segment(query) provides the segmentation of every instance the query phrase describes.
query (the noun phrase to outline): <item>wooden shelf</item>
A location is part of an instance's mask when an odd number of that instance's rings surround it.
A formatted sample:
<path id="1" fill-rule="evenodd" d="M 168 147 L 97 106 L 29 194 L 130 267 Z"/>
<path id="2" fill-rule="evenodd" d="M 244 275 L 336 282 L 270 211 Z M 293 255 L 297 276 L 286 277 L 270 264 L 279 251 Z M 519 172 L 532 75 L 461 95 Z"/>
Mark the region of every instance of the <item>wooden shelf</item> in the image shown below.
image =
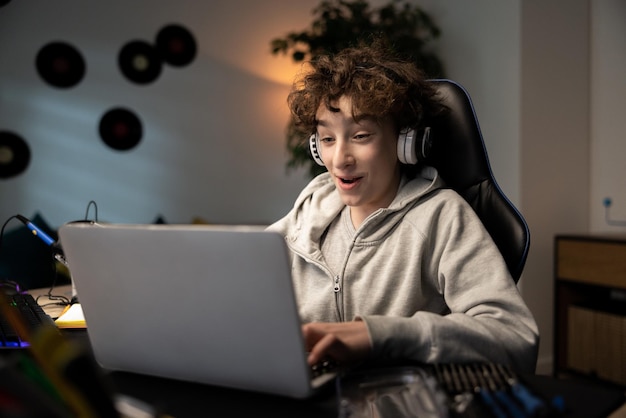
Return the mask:
<path id="1" fill-rule="evenodd" d="M 626 236 L 574 236 L 560 235 L 555 238 L 554 347 L 554 374 L 572 372 L 584 374 L 622 385 L 626 385 Z"/>

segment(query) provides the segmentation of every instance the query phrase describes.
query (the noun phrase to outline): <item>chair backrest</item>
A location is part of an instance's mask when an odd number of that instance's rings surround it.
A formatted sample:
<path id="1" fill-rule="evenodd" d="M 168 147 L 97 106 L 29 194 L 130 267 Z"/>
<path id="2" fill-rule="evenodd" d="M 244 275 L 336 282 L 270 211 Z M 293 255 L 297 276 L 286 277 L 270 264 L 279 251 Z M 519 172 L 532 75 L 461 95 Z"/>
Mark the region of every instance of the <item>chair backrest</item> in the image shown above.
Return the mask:
<path id="1" fill-rule="evenodd" d="M 503 256 L 510 272 L 516 283 L 521 276 L 529 250 L 530 234 L 526 221 L 498 186 L 491 169 L 486 149 L 471 99 L 466 90 L 458 83 L 448 80 L 433 80 L 448 111 L 431 122 L 432 132 L 432 145 L 430 164 L 436 167 L 448 186 L 458 192 L 473 208 L 487 229 Z"/>

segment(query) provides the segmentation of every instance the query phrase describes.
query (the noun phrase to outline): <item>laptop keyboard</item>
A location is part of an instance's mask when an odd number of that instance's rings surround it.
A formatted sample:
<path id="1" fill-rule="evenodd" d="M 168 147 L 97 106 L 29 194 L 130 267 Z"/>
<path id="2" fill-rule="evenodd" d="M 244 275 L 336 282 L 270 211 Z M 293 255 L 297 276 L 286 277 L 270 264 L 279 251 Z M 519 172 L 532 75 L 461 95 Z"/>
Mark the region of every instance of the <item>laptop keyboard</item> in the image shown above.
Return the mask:
<path id="1" fill-rule="evenodd" d="M 9 305 L 8 309 L 13 309 L 17 316 L 21 317 L 27 330 L 31 332 L 43 324 L 48 324 L 55 325 L 51 317 L 47 315 L 31 294 L 25 293 L 5 294 L 5 299 L 7 299 Z M 9 321 L 4 315 L 0 315 L 0 349 L 19 349 L 28 347 L 29 343 L 25 340 L 25 336 L 19 334 Z"/>
<path id="2" fill-rule="evenodd" d="M 327 359 L 315 364 L 310 367 L 312 377 L 315 378 L 327 373 L 329 373 L 337 371 L 337 365 L 333 360 Z"/>

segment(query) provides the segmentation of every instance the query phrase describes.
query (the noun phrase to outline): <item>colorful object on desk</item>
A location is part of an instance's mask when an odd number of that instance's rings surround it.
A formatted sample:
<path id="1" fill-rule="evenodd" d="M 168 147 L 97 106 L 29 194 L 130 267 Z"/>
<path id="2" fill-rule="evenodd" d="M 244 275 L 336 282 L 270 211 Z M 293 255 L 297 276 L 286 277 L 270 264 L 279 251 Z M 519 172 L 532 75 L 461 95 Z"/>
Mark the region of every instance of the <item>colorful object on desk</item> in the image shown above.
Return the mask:
<path id="1" fill-rule="evenodd" d="M 542 412 L 545 407 L 544 402 L 539 398 L 531 393 L 515 376 L 509 369 L 501 365 L 497 365 L 499 373 L 510 387 L 513 395 L 521 404 L 529 415 L 533 416 Z"/>
<path id="2" fill-rule="evenodd" d="M 451 409 L 461 416 L 492 416 L 498 418 L 539 418 L 560 416 L 563 410 L 535 395 L 527 388 L 507 366 L 489 363 L 481 364 L 439 364 L 434 366 L 435 373 L 439 382 L 448 394 L 451 400 Z"/>
<path id="3" fill-rule="evenodd" d="M 64 338 L 55 326 L 44 324 L 34 329 L 29 329 L 25 320 L 15 308 L 11 307 L 6 295 L 0 291 L 0 313 L 22 338 L 30 344 L 28 352 L 33 361 L 23 360 L 21 364 L 29 366 L 21 369 L 9 364 L 9 373 L 18 373 L 26 379 L 21 379 L 24 389 L 21 394 L 13 393 L 13 401 L 30 410 L 28 403 L 33 401 L 32 394 L 40 394 L 42 398 L 51 397 L 50 401 L 54 403 L 57 408 L 66 413 L 55 416 L 78 416 L 88 418 L 119 417 L 113 401 L 112 391 L 108 386 L 103 375 L 86 348 Z M 18 354 L 25 355 L 26 351 L 19 351 Z"/>
<path id="4" fill-rule="evenodd" d="M 73 303 L 66 308 L 63 312 L 55 321 L 58 328 L 63 329 L 85 328 L 87 327 L 83 312 L 82 307 L 79 303 Z"/>
<path id="5" fill-rule="evenodd" d="M 28 337 L 33 331 L 43 325 L 53 325 L 53 321 L 42 309 L 31 294 L 19 291 L 19 285 L 15 284 L 13 290 L 1 289 L 5 299 L 4 306 L 0 316 L 0 349 L 22 349 L 30 346 L 30 341 Z M 20 317 L 24 319 L 17 323 L 16 317 Z M 9 286 L 12 284 L 3 282 L 2 286 Z"/>
<path id="6" fill-rule="evenodd" d="M 67 266 L 68 264 L 66 260 L 62 250 L 60 246 L 55 239 L 50 236 L 37 226 L 28 219 L 23 216 L 19 214 L 15 216 L 30 229 L 34 236 L 38 237 L 40 239 L 53 249 L 53 254 L 55 258 L 64 265 Z"/>
<path id="7" fill-rule="evenodd" d="M 29 220 L 23 216 L 19 214 L 15 216 L 30 229 L 34 236 L 38 237 L 48 245 L 51 245 L 56 241 L 41 229 L 35 225 Z"/>

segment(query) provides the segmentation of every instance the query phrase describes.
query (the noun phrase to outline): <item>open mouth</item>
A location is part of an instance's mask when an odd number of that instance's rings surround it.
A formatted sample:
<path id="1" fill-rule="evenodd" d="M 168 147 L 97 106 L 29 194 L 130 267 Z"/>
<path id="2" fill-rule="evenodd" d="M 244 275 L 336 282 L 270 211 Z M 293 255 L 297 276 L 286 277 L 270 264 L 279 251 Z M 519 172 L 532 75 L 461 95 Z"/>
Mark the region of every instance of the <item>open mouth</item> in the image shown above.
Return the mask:
<path id="1" fill-rule="evenodd" d="M 340 182 L 344 184 L 353 184 L 359 181 L 359 180 L 363 178 L 361 177 L 345 178 L 339 177 Z"/>

